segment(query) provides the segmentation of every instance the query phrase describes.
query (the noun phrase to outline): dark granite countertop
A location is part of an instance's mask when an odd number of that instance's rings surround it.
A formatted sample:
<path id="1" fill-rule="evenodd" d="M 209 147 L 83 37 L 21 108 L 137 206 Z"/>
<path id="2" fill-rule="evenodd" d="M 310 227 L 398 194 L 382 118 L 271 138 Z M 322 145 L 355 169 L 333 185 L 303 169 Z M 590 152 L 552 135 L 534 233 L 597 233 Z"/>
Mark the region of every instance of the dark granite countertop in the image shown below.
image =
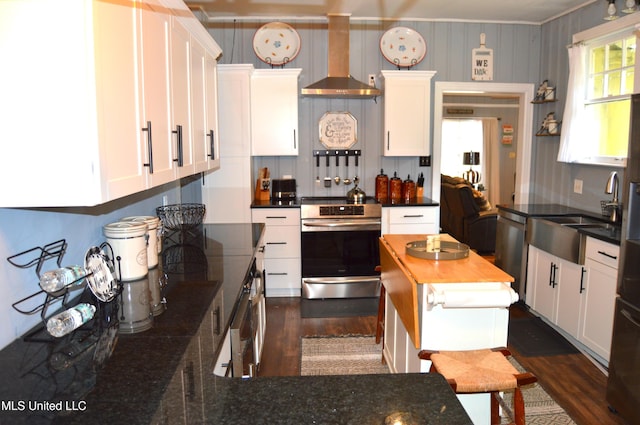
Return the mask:
<path id="1" fill-rule="evenodd" d="M 400 207 L 423 206 L 437 206 L 440 204 L 429 198 L 425 197 L 421 197 L 419 198 L 413 198 L 410 202 L 406 202 L 403 200 L 395 202 L 389 199 L 379 203 L 384 207 Z M 301 202 L 301 198 L 289 201 L 267 200 L 259 201 L 261 200 L 253 200 L 251 207 L 254 208 L 279 208 L 284 207 L 293 208 L 300 207 Z M 346 196 L 345 201 L 346 203 Z"/>
<path id="2" fill-rule="evenodd" d="M 403 200 L 397 201 L 392 201 L 390 198 L 382 202 L 380 202 L 383 207 L 400 207 L 423 206 L 437 206 L 440 204 L 429 198 L 425 197 L 418 198 L 412 198 L 409 203 Z"/>
<path id="3" fill-rule="evenodd" d="M 513 205 L 497 205 L 497 209 L 518 215 L 526 218 L 575 215 L 595 218 L 601 220 L 606 221 L 606 217 L 596 213 L 558 204 L 517 204 Z M 578 232 L 612 244 L 620 245 L 621 239 L 621 230 L 620 226 L 615 226 L 611 228 L 594 228 L 592 227 L 578 228 Z"/>
<path id="4" fill-rule="evenodd" d="M 451 388 L 440 375 L 421 374 L 282 377 L 261 377 L 248 380 L 218 377 L 212 373 L 217 351 L 231 316 L 231 309 L 241 290 L 240 285 L 251 260 L 262 225 L 205 225 L 196 231 L 166 235 L 161 265 L 168 281 L 163 293 L 167 300 L 167 310 L 154 318 L 152 329 L 128 334 L 118 333 L 118 322 L 111 322 L 114 304 L 100 304 L 99 316 L 72 334 L 55 340 L 43 330 L 15 341 L 0 352 L 0 424 L 112 424 L 116 423 L 147 424 L 177 423 L 204 424 L 380 424 L 394 415 L 404 415 L 415 423 L 472 424 Z M 90 291 L 84 291 L 79 301 L 91 296 Z"/>

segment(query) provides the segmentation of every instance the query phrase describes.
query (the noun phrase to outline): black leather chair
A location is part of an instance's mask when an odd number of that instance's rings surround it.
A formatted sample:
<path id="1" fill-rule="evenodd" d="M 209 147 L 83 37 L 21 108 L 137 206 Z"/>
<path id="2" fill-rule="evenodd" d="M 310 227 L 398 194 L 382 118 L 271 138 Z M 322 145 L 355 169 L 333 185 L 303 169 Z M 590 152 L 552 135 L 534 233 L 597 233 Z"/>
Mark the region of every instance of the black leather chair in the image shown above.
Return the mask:
<path id="1" fill-rule="evenodd" d="M 474 191 L 470 183 L 463 179 L 442 175 L 441 180 L 440 219 L 442 232 L 449 234 L 459 241 L 468 245 L 479 253 L 491 253 L 495 252 L 497 218 L 497 208 L 487 208 L 488 202 L 483 198 L 474 195 Z"/>

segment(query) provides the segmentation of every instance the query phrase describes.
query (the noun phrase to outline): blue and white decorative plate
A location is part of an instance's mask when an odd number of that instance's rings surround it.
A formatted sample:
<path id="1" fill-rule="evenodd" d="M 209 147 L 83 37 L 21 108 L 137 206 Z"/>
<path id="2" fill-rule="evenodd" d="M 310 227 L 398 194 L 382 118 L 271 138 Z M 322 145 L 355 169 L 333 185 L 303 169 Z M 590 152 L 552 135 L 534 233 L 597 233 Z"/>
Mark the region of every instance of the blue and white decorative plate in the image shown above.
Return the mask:
<path id="1" fill-rule="evenodd" d="M 382 54 L 387 61 L 399 67 L 411 67 L 416 65 L 424 59 L 427 49 L 425 40 L 420 34 L 411 28 L 403 27 L 394 27 L 384 33 L 380 40 L 380 49 Z"/>
<path id="2" fill-rule="evenodd" d="M 296 30 L 288 24 L 280 22 L 272 22 L 264 25 L 258 29 L 254 35 L 253 42 L 254 51 L 260 60 L 270 65 L 276 66 L 280 66 L 292 61 L 298 54 L 300 50 L 300 37 Z"/>

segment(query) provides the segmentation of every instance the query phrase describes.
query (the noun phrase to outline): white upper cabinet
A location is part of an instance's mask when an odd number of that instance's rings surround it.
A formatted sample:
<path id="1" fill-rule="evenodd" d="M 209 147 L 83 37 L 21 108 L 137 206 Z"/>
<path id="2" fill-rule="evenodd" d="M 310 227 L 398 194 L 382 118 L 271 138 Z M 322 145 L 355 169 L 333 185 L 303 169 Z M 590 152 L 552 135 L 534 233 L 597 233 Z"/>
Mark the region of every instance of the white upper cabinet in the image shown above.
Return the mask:
<path id="1" fill-rule="evenodd" d="M 251 80 L 251 118 L 252 140 L 251 151 L 253 156 L 298 156 L 298 79 L 302 69 L 261 69 L 254 71 Z"/>
<path id="2" fill-rule="evenodd" d="M 191 127 L 191 69 L 191 41 L 189 32 L 178 19 L 172 19 L 171 34 L 171 95 L 172 117 L 171 129 L 172 133 L 173 163 L 179 177 L 185 177 L 194 173 L 194 160 Z"/>
<path id="3" fill-rule="evenodd" d="M 382 70 L 382 74 L 384 78 L 384 146 L 383 150 L 384 156 L 430 156 L 431 91 L 431 80 L 436 71 L 390 71 Z"/>
<path id="4" fill-rule="evenodd" d="M 0 207 L 92 206 L 172 181 L 180 176 L 174 161 L 177 149 L 172 131 L 173 112 L 190 113 L 191 96 L 188 92 L 186 108 L 172 105 L 172 101 L 184 82 L 172 84 L 171 41 L 172 12 L 177 8 L 164 6 L 159 0 L 131 3 L 73 0 L 63 2 L 11 0 L 0 2 L 0 15 L 6 24 L 0 34 L 0 55 L 13 65 L 0 68 L 0 118 L 4 130 L 1 154 L 5 159 L 0 176 L 5 183 L 0 189 Z M 189 11 L 182 2 L 181 20 L 193 22 L 206 31 L 192 15 L 187 19 L 182 9 Z M 192 162 L 195 155 L 190 152 L 186 154 Z M 209 43 L 219 49 L 211 37 Z M 187 118 L 186 127 L 192 126 Z"/>
<path id="5" fill-rule="evenodd" d="M 171 108 L 171 90 L 170 47 L 171 16 L 165 13 L 155 11 L 152 7 L 162 10 L 157 1 L 149 7 L 140 8 L 140 32 L 139 36 L 141 56 L 140 60 L 142 73 L 141 84 L 141 99 L 142 103 L 140 125 L 145 144 L 145 159 L 144 163 L 148 174 L 148 186 L 152 187 L 167 183 L 176 178 L 172 131 Z"/>
<path id="6" fill-rule="evenodd" d="M 198 89 L 191 92 L 198 92 L 198 96 L 202 93 L 204 97 L 205 134 L 203 139 L 199 130 L 194 135 L 196 162 L 196 173 L 205 170 L 215 170 L 219 169 L 221 164 L 219 122 L 218 93 L 217 60 L 209 51 L 205 50 L 204 63 L 204 89 L 201 93 Z M 203 144 L 203 152 L 199 151 L 198 146 Z"/>

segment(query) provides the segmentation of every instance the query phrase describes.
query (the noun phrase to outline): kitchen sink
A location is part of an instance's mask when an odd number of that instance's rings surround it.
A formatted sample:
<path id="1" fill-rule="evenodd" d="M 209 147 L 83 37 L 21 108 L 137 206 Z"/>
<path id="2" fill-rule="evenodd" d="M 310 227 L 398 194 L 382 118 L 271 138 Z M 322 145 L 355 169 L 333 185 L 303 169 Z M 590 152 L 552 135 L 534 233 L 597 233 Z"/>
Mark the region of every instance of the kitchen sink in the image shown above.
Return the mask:
<path id="1" fill-rule="evenodd" d="M 613 230 L 617 227 L 611 223 L 591 217 L 579 216 L 553 216 L 551 217 L 543 217 L 531 218 L 527 220 L 527 226 L 526 239 L 527 243 L 554 255 L 577 264 L 584 264 L 584 252 L 586 240 L 586 235 L 578 230 L 581 229 L 596 229 Z"/>

